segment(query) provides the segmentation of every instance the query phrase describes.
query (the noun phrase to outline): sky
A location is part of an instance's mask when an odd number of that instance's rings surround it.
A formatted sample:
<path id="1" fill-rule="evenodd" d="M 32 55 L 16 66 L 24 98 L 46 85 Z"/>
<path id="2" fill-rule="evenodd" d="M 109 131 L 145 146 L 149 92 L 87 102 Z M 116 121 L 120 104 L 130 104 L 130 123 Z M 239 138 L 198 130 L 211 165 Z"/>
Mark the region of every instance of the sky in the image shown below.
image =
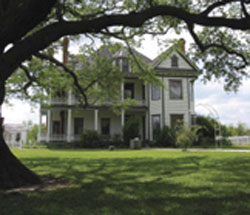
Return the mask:
<path id="1" fill-rule="evenodd" d="M 208 116 L 214 117 L 224 124 L 232 124 L 237 125 L 238 121 L 244 123 L 250 128 L 250 79 L 247 80 L 244 80 L 237 93 L 231 92 L 226 92 L 223 88 L 223 82 L 214 81 L 208 82 L 205 84 L 200 80 L 196 80 L 194 89 L 195 93 L 195 110 L 197 114 L 202 114 Z M 3 107 L 3 115 L 5 118 L 5 123 L 21 123 L 25 121 L 31 120 L 35 123 L 39 123 L 39 105 L 35 106 L 30 106 L 27 102 L 23 102 L 18 100 L 11 100 L 12 106 L 4 104 Z M 152 59 L 153 59 L 164 50 L 164 47 L 160 48 L 156 40 L 152 40 L 151 36 L 146 36 L 142 48 L 138 50 Z M 75 52 L 75 47 L 71 47 L 70 52 Z M 184 39 L 191 40 L 185 34 Z M 183 36 L 178 36 L 178 38 L 182 38 Z"/>

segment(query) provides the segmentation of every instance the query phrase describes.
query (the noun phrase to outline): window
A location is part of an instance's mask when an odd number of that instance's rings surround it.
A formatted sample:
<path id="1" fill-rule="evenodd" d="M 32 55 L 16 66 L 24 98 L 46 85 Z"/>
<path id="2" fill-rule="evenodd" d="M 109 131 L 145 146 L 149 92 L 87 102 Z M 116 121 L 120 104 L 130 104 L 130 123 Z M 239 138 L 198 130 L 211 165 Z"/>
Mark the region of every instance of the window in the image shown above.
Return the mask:
<path id="1" fill-rule="evenodd" d="M 192 114 L 191 117 L 191 125 L 196 125 L 196 121 L 197 115 L 196 114 Z"/>
<path id="2" fill-rule="evenodd" d="M 60 121 L 53 121 L 52 124 L 52 134 L 56 135 L 60 134 Z"/>
<path id="3" fill-rule="evenodd" d="M 154 138 L 155 136 L 159 130 L 161 126 L 160 121 L 160 115 L 152 115 L 152 126 L 153 134 Z"/>
<path id="4" fill-rule="evenodd" d="M 84 119 L 79 117 L 80 118 L 74 118 L 74 133 L 75 135 L 79 135 L 82 134 L 84 126 Z"/>
<path id="5" fill-rule="evenodd" d="M 16 142 L 19 142 L 21 138 L 21 134 L 19 133 L 17 133 L 16 136 Z"/>
<path id="6" fill-rule="evenodd" d="M 67 95 L 64 89 L 62 89 L 57 91 L 56 92 L 56 97 L 59 98 L 65 98 Z"/>
<path id="7" fill-rule="evenodd" d="M 145 86 L 146 85 L 142 84 L 142 100 L 145 100 Z"/>
<path id="8" fill-rule="evenodd" d="M 171 126 L 173 128 L 179 124 L 183 124 L 183 120 L 184 122 L 183 118 L 183 114 L 172 114 L 171 116 L 170 114 Z"/>
<path id="9" fill-rule="evenodd" d="M 174 55 L 171 59 L 171 66 L 174 67 L 178 67 L 178 59 L 176 55 Z"/>
<path id="10" fill-rule="evenodd" d="M 123 59 L 122 62 L 122 71 L 125 72 L 129 72 L 129 67 L 128 60 L 127 59 Z"/>
<path id="11" fill-rule="evenodd" d="M 110 133 L 110 119 L 108 118 L 102 118 L 101 121 L 101 134 L 105 135 L 109 135 Z"/>
<path id="12" fill-rule="evenodd" d="M 158 85 L 156 86 L 152 86 L 152 100 L 159 100 L 160 98 L 160 86 Z"/>
<path id="13" fill-rule="evenodd" d="M 124 90 L 124 96 L 125 100 L 127 98 L 134 98 L 134 83 L 125 83 Z"/>
<path id="14" fill-rule="evenodd" d="M 170 80 L 169 83 L 170 95 L 170 99 L 177 100 L 179 100 L 183 98 L 182 87 L 182 81 L 180 80 Z"/>

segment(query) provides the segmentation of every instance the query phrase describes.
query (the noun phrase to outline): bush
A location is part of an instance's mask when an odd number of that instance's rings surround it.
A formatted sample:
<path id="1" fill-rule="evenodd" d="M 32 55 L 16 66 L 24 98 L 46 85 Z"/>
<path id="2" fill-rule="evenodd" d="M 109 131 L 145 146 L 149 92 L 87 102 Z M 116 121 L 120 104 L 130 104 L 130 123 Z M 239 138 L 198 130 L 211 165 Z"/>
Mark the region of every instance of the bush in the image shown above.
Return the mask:
<path id="1" fill-rule="evenodd" d="M 136 137 L 139 137 L 139 131 L 140 127 L 139 118 L 135 117 L 130 117 L 125 123 L 124 127 L 123 128 L 123 134 L 124 140 L 128 147 L 128 145 L 130 140 Z"/>
<path id="2" fill-rule="evenodd" d="M 188 147 L 192 146 L 196 139 L 196 133 L 198 129 L 199 128 L 195 128 L 184 126 L 182 126 L 176 133 L 176 145 L 179 147 L 184 148 L 182 149 L 187 150 Z"/>
<path id="3" fill-rule="evenodd" d="M 82 134 L 81 135 L 81 143 L 83 147 L 92 148 L 98 148 L 99 144 L 100 146 L 101 139 L 102 139 L 100 134 L 97 131 L 93 130 L 84 130 Z"/>
<path id="4" fill-rule="evenodd" d="M 173 147 L 175 146 L 176 138 L 176 133 L 175 129 L 171 128 L 167 127 L 169 126 L 165 126 L 161 129 L 159 129 L 155 131 L 154 132 L 155 145 L 157 146 L 168 147 Z"/>

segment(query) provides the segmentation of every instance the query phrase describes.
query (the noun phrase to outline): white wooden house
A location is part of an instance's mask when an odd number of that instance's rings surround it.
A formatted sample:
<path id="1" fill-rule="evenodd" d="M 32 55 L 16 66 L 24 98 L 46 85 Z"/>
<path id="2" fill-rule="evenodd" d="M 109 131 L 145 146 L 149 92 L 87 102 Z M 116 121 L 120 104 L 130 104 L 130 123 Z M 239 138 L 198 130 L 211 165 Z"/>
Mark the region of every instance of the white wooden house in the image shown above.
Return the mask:
<path id="1" fill-rule="evenodd" d="M 9 147 L 22 148 L 23 145 L 27 143 L 27 134 L 28 130 L 27 127 L 21 124 L 4 124 L 4 138 L 6 142 Z"/>
<path id="2" fill-rule="evenodd" d="M 101 134 L 111 136 L 119 134 L 122 135 L 122 129 L 127 118 L 132 116 L 136 116 L 140 118 L 140 136 L 142 140 L 153 140 L 153 128 L 162 127 L 165 125 L 172 127 L 177 120 L 182 120 L 185 124 L 190 125 L 194 114 L 194 82 L 200 73 L 190 60 L 181 51 L 171 51 L 171 49 L 157 57 L 155 60 L 151 60 L 140 53 L 136 52 L 146 64 L 151 64 L 157 75 L 167 87 L 164 88 L 160 86 L 146 85 L 134 74 L 129 73 L 130 68 L 126 60 L 128 56 L 127 48 L 123 48 L 113 56 L 115 61 L 119 63 L 121 70 L 128 70 L 128 75 L 124 77 L 124 81 L 121 85 L 120 89 L 121 93 L 121 100 L 128 96 L 136 100 L 138 104 L 125 110 L 121 110 L 120 115 L 116 115 L 111 109 L 112 103 L 108 104 L 95 105 L 84 109 L 78 105 L 78 101 L 71 91 L 65 96 L 61 98 L 50 98 L 47 105 L 41 104 L 40 115 L 40 126 L 45 115 L 46 120 L 47 134 L 42 134 L 40 128 L 38 140 L 48 142 L 59 141 L 70 142 L 79 140 L 79 136 L 84 129 L 92 129 L 97 131 Z"/>

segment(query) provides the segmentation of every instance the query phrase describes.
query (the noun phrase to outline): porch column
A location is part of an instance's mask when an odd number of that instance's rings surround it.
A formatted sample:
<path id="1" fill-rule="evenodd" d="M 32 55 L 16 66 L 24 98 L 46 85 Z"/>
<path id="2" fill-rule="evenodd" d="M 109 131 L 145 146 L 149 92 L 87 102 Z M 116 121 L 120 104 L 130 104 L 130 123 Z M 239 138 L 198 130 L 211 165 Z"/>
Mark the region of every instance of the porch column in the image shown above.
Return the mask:
<path id="1" fill-rule="evenodd" d="M 50 142 L 51 130 L 51 111 L 49 108 L 47 111 L 47 133 L 46 142 L 49 143 Z"/>
<path id="2" fill-rule="evenodd" d="M 149 122 L 150 124 L 149 120 L 149 116 L 148 111 L 146 111 L 145 118 L 145 138 L 149 140 L 150 140 L 149 125 L 150 127 Z"/>
<path id="3" fill-rule="evenodd" d="M 124 99 L 124 82 L 122 80 L 120 88 L 121 92 L 121 101 L 125 100 Z"/>
<path id="4" fill-rule="evenodd" d="M 125 111 L 123 108 L 121 111 L 121 132 L 123 128 L 125 123 Z M 121 84 L 121 101 L 125 100 L 124 99 L 124 81 L 122 81 Z"/>
<path id="5" fill-rule="evenodd" d="M 70 89 L 68 93 L 68 105 L 72 105 L 73 104 L 72 97 L 72 89 Z"/>
<path id="6" fill-rule="evenodd" d="M 95 109 L 94 112 L 94 130 L 97 131 L 98 131 L 98 109 Z"/>
<path id="7" fill-rule="evenodd" d="M 68 109 L 68 113 L 67 126 L 67 142 L 71 142 L 71 126 L 72 122 L 71 124 L 72 120 L 72 109 Z"/>
<path id="8" fill-rule="evenodd" d="M 123 108 L 121 111 L 121 128 L 123 128 L 125 123 L 125 111 Z"/>

